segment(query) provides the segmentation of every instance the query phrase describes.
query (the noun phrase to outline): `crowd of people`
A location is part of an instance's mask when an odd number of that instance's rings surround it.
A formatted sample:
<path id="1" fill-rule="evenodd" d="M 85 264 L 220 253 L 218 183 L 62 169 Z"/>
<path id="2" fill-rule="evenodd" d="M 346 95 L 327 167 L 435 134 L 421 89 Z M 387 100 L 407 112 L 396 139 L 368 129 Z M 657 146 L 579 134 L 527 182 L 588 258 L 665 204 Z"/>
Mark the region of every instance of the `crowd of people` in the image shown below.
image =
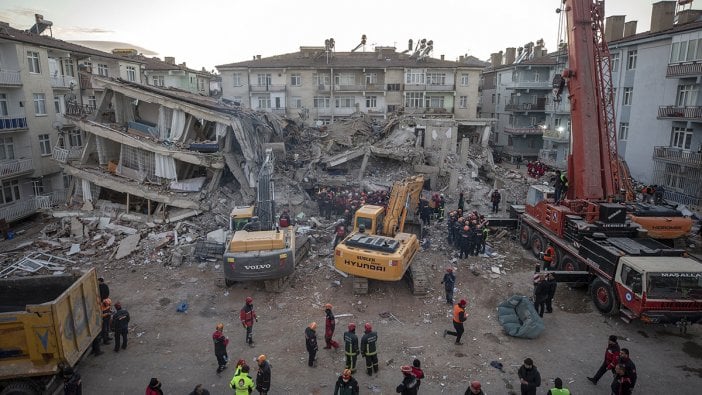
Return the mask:
<path id="1" fill-rule="evenodd" d="M 538 179 L 548 172 L 550 171 L 550 167 L 538 160 L 534 161 L 527 162 L 527 173 L 530 177 Z"/>

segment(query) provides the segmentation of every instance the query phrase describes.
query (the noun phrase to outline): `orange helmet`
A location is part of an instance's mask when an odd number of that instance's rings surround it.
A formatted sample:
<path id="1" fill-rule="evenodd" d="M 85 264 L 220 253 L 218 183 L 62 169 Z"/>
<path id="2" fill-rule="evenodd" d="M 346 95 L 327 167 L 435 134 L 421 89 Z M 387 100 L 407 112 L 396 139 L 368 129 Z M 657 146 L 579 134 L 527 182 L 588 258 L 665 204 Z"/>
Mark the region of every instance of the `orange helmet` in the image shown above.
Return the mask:
<path id="1" fill-rule="evenodd" d="M 328 303 L 327 302 L 324 306 L 325 311 L 326 309 L 330 309 L 330 310 L 334 307 L 330 304 Z"/>

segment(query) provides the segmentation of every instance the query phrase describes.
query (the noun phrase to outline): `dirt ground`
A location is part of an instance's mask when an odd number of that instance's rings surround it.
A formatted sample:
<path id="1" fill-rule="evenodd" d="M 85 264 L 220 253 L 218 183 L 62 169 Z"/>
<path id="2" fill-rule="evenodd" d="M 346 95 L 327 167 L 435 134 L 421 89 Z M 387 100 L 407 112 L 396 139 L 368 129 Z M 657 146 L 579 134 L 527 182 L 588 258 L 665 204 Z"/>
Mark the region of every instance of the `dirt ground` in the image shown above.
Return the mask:
<path id="1" fill-rule="evenodd" d="M 505 336 L 496 319 L 496 305 L 512 294 L 530 294 L 534 257 L 508 238 L 492 241 L 498 257 L 473 257 L 452 264 L 457 268 L 457 299 L 467 298 L 469 318 L 463 346 L 454 346 L 452 338 L 442 338 L 443 329 L 451 329 L 451 306 L 445 305 L 441 278 L 454 253 L 445 243 L 445 225 L 439 222 L 430 228 L 431 248 L 420 253 L 415 263 L 427 266 L 433 289 L 423 299 L 411 295 L 406 283 L 371 283 L 369 295 L 353 296 L 351 281 L 330 269 L 329 247 L 318 245 L 295 274 L 289 288 L 281 294 L 268 294 L 254 284 L 240 284 L 224 289 L 215 285 L 220 262 L 185 264 L 179 268 L 165 267 L 153 259 L 148 264 L 126 260 L 98 264 L 99 273 L 110 284 L 113 301 L 120 301 L 131 314 L 128 350 L 116 354 L 107 345 L 102 356 L 87 356 L 79 363 L 85 394 L 141 394 L 152 376 L 161 379 L 165 394 L 189 393 L 200 382 L 213 394 L 233 393 L 228 386 L 233 367 L 217 375 L 211 335 L 217 322 L 225 323 L 225 333 L 231 340 L 228 350 L 231 361 L 244 358 L 254 366 L 253 357 L 266 353 L 272 366 L 272 394 L 332 394 L 336 379 L 344 367 L 344 351 L 323 350 L 324 303 L 333 303 L 335 315 L 354 314 L 338 319 L 335 339 L 341 341 L 348 322 L 371 322 L 379 336 L 380 374 L 367 377 L 360 357 L 357 375 L 362 393 L 392 394 L 401 380 L 400 366 L 419 357 L 426 376 L 421 385 L 421 394 L 463 394 L 470 380 L 480 380 L 487 394 L 505 394 L 520 390 L 516 371 L 525 357 L 532 357 L 543 378 L 540 393 L 548 391 L 555 377 L 561 377 L 568 388 L 576 394 L 609 394 L 609 380 L 604 379 L 595 387 L 585 379 L 599 368 L 609 334 L 618 335 L 621 346 L 629 348 L 639 372 L 637 394 L 663 394 L 675 387 L 678 394 L 695 394 L 702 385 L 702 329 L 693 326 L 684 336 L 675 327 L 647 326 L 638 323 L 626 324 L 617 318 L 607 318 L 594 311 L 586 290 L 558 286 L 554 314 L 545 315 L 546 330 L 535 341 Z M 246 296 L 252 296 L 260 320 L 254 327 L 255 349 L 245 345 L 245 334 L 237 316 Z M 311 320 L 320 323 L 318 368 L 307 368 L 303 330 Z M 505 274 L 491 275 L 490 266 L 501 264 Z M 175 312 L 181 301 L 190 305 L 186 313 Z M 494 360 L 504 364 L 503 372 L 489 365 Z"/>

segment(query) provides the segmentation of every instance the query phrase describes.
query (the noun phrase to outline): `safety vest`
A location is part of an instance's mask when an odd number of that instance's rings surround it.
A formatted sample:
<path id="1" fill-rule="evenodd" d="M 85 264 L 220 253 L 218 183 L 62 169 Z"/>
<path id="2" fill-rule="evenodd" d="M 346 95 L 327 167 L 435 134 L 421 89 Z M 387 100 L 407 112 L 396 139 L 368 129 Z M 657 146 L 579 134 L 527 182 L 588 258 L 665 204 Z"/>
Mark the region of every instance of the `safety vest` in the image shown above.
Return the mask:
<path id="1" fill-rule="evenodd" d="M 543 258 L 545 262 L 549 262 L 549 263 L 553 261 L 553 257 L 555 254 L 555 249 L 551 246 L 549 246 L 545 251 L 544 256 Z"/>
<path id="2" fill-rule="evenodd" d="M 558 389 L 554 387 L 550 390 L 550 394 L 553 395 L 570 395 L 570 391 L 567 389 Z"/>
<path id="3" fill-rule="evenodd" d="M 465 317 L 465 308 L 460 307 L 460 306 L 461 305 L 457 304 L 455 305 L 454 306 L 453 317 L 453 321 L 457 323 L 461 323 L 464 322 L 460 320 L 460 313 L 463 312 L 464 314 L 464 319 Z"/>
<path id="4" fill-rule="evenodd" d="M 253 381 L 249 375 L 245 373 L 242 373 L 234 377 L 233 377 L 230 383 L 230 387 L 235 390 L 235 395 L 249 395 L 251 390 L 255 387 Z"/>

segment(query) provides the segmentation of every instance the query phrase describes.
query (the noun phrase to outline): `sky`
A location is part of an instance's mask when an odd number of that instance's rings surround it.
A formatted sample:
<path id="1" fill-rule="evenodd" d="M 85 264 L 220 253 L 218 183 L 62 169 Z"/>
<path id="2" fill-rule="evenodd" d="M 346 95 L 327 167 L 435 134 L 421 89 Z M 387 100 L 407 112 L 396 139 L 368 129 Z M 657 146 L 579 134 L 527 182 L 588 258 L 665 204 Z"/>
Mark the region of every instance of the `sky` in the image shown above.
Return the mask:
<path id="1" fill-rule="evenodd" d="M 325 39 L 334 38 L 337 51 L 350 51 L 360 43 L 362 33 L 367 36 L 366 51 L 372 51 L 375 46 L 396 46 L 399 52 L 407 48 L 409 39 L 416 41 L 423 38 L 434 41 L 433 57 L 444 55 L 446 60 L 456 60 L 461 55 L 471 55 L 486 61 L 491 53 L 543 39 L 548 50 L 555 50 L 558 42 L 559 15 L 555 12 L 562 0 L 354 0 L 349 1 L 291 0 L 203 0 L 195 1 L 173 0 L 92 0 L 1 0 L 0 5 L 0 19 L 19 29 L 27 29 L 34 24 L 34 14 L 39 13 L 53 23 L 53 36 L 66 41 L 83 40 L 112 41 L 126 43 L 145 49 L 160 57 L 174 56 L 177 63 L 186 62 L 189 68 L 212 70 L 217 65 L 249 60 L 256 55 L 265 57 L 298 51 L 300 46 L 324 46 Z M 648 31 L 650 23 L 651 4 L 660 0 L 606 0 L 606 15 L 626 15 L 626 21 L 637 20 L 637 32 Z M 697 4 L 693 8 L 702 8 L 702 0 Z"/>

